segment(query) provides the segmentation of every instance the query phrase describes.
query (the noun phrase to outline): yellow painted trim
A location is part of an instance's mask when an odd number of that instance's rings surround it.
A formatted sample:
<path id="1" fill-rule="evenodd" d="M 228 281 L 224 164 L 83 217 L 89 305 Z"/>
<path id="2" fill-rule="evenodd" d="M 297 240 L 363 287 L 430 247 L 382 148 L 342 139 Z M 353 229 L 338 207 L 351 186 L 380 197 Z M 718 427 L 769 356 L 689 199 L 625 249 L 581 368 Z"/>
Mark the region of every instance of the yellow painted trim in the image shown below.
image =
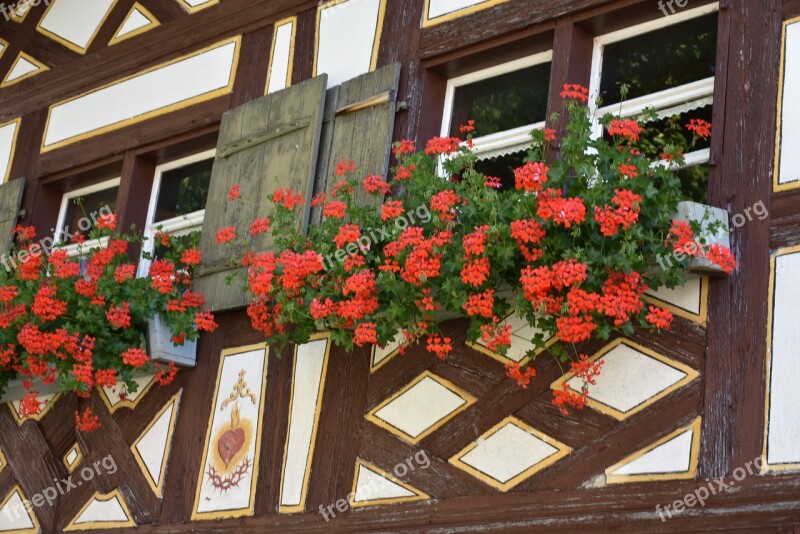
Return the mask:
<path id="1" fill-rule="evenodd" d="M 3 453 L 1 448 L 0 450 L 0 473 L 6 467 L 8 463 L 7 459 Z"/>
<path id="2" fill-rule="evenodd" d="M 1 129 L 13 123 L 16 123 L 16 127 L 14 132 L 8 164 L 7 170 L 5 176 L 0 176 L 0 184 L 8 182 L 10 178 L 12 166 L 14 161 L 19 133 L 21 126 L 21 118 L 18 118 L 0 125 L 0 129 Z"/>
<path id="3" fill-rule="evenodd" d="M 164 63 L 159 64 L 81 94 L 51 105 L 48 111 L 48 116 L 42 141 L 41 152 L 48 152 L 65 146 L 156 117 L 160 116 L 231 93 L 236 77 L 241 49 L 241 35 L 224 40 L 199 50 Z M 112 124 L 45 146 L 46 133 L 48 132 L 53 109 L 88 95 L 152 72 L 192 58 L 215 49 L 225 46 L 231 43 L 236 43 L 229 80 L 226 86 L 201 95 Z"/>
<path id="4" fill-rule="evenodd" d="M 121 24 L 108 44 L 112 46 L 127 39 L 140 35 L 152 29 L 161 25 L 160 21 L 146 8 L 139 3 L 137 1 L 132 7 Z M 150 23 L 147 25 L 118 37 L 116 36 L 133 14 L 135 10 L 140 12 L 144 16 L 149 19 Z"/>
<path id="5" fill-rule="evenodd" d="M 763 465 L 762 472 L 783 472 L 800 470 L 800 463 L 782 464 L 768 464 L 768 439 L 770 420 L 771 398 L 772 358 L 772 345 L 776 275 L 776 261 L 778 257 L 800 253 L 800 245 L 780 249 L 771 255 L 770 264 L 767 321 L 766 356 L 766 378 L 764 424 L 762 454 Z"/>
<path id="6" fill-rule="evenodd" d="M 457 415 L 476 402 L 476 398 L 471 395 L 451 382 L 434 374 L 429 371 L 424 371 L 410 383 L 403 387 L 370 411 L 365 417 L 369 421 L 378 426 L 394 434 L 404 441 L 412 444 L 416 444 L 426 437 L 440 428 Z M 445 416 L 427 429 L 415 437 L 409 435 L 385 421 L 374 415 L 379 411 L 426 378 L 430 378 L 460 397 L 465 401 L 463 405 Z"/>
<path id="7" fill-rule="evenodd" d="M 298 346 L 295 345 L 289 408 L 288 412 L 289 418 L 287 425 L 287 433 L 285 443 L 279 496 L 279 513 L 291 513 L 304 512 L 315 446 L 319 424 L 328 366 L 331 344 L 331 333 L 322 333 L 311 336 L 309 342 L 323 339 L 327 340 L 321 373 L 321 377 L 315 412 L 315 416 L 308 455 L 306 461 L 303 485 L 301 490 L 300 501 L 297 505 L 284 505 L 280 503 L 283 497 L 284 484 L 289 447 L 289 438 L 291 434 L 292 419 L 291 415 L 294 402 Z"/>
<path id="8" fill-rule="evenodd" d="M 100 31 L 107 21 L 108 18 L 113 11 L 117 4 L 117 0 L 112 1 L 109 7 L 84 48 L 49 30 L 45 29 L 42 25 L 50 11 L 56 3 L 55 0 L 51 0 L 50 3 L 36 26 L 36 30 L 40 33 L 61 44 L 67 48 L 79 54 L 84 55 L 95 39 Z"/>
<path id="9" fill-rule="evenodd" d="M 424 492 L 398 479 L 389 473 L 357 457 L 355 468 L 352 490 L 348 500 L 351 508 L 358 508 L 371 506 L 391 504 L 413 502 L 423 500 L 430 500 L 430 496 Z M 356 490 L 357 490 L 360 471 L 361 466 L 406 489 L 415 494 L 415 496 L 377 499 L 373 499 L 366 501 L 355 501 Z"/>
<path id="10" fill-rule="evenodd" d="M 272 47 L 270 53 L 269 67 L 265 86 L 264 95 L 268 94 L 274 61 L 278 32 L 279 28 L 288 24 L 292 24 L 292 29 L 290 39 L 290 46 L 287 71 L 286 88 L 290 87 L 292 84 L 293 69 L 297 28 L 297 17 L 293 16 L 277 21 L 274 25 L 272 43 Z"/>
<path id="11" fill-rule="evenodd" d="M 380 4 L 376 26 L 376 30 L 374 38 L 369 72 L 375 71 L 377 65 L 378 56 L 385 17 L 387 4 L 387 0 L 379 0 Z M 315 49 L 312 76 L 317 76 L 321 22 L 322 11 L 331 7 L 347 2 L 351 0 L 330 0 L 319 5 L 317 12 L 315 39 Z M 352 0 L 356 2 L 360 0 Z"/>
<path id="12" fill-rule="evenodd" d="M 691 383 L 701 375 L 698 371 L 686 365 L 671 359 L 637 343 L 624 338 L 617 338 L 597 352 L 589 361 L 593 362 L 601 358 L 619 345 L 624 344 L 631 348 L 663 363 L 685 374 L 684 378 L 655 395 L 645 400 L 627 412 L 622 412 L 588 396 L 588 406 L 602 413 L 610 416 L 620 421 L 624 420 L 640 412 L 661 399 Z M 560 389 L 562 383 L 567 382 L 575 376 L 573 372 L 569 372 L 551 384 L 551 390 Z"/>
<path id="13" fill-rule="evenodd" d="M 30 55 L 24 52 L 20 52 L 0 84 L 0 88 L 9 87 L 49 69 L 47 65 L 37 60 Z M 7 80 L 21 59 L 28 61 L 38 67 L 38 69 L 33 71 L 13 80 L 9 81 Z"/>
<path id="14" fill-rule="evenodd" d="M 568 446 L 537 430 L 514 416 L 508 416 L 490 429 L 473 442 L 449 459 L 449 463 L 465 471 L 478 479 L 502 492 L 506 492 L 534 474 L 552 465 L 570 454 L 573 450 Z M 557 449 L 557 451 L 504 483 L 499 481 L 487 474 L 465 463 L 460 459 L 484 441 L 509 424 L 512 424 Z"/>
<path id="15" fill-rule="evenodd" d="M 48 412 L 52 407 L 61 397 L 61 393 L 55 393 L 53 397 L 49 400 L 43 409 L 37 414 L 23 418 L 14 406 L 12 401 L 7 402 L 7 403 L 17 422 L 20 426 L 27 421 L 31 420 L 36 421 L 40 421 Z"/>
<path id="16" fill-rule="evenodd" d="M 778 82 L 778 95 L 776 108 L 777 112 L 776 132 L 775 141 L 775 154 L 773 174 L 773 188 L 774 192 L 782 192 L 800 188 L 800 179 L 783 184 L 779 183 L 781 152 L 782 133 L 783 119 L 782 114 L 783 110 L 782 106 L 784 94 L 786 51 L 786 39 L 788 26 L 795 23 L 800 23 L 800 17 L 796 17 L 791 19 L 784 21 L 782 29 L 780 60 L 780 66 Z"/>
<path id="17" fill-rule="evenodd" d="M 80 445 L 76 442 L 67 452 L 64 456 L 62 460 L 63 464 L 67 468 L 68 472 L 73 473 L 80 464 L 83 459 L 83 454 Z M 76 451 L 77 455 L 75 461 L 70 465 L 67 458 L 73 450 Z"/>
<path id="18" fill-rule="evenodd" d="M 531 362 L 534 359 L 528 355 L 518 362 L 491 350 L 477 342 L 466 342 L 467 346 L 492 358 L 503 364 L 514 363 L 519 363 L 520 366 L 524 366 Z M 544 347 L 536 349 L 534 356 L 535 357 L 547 350 L 559 341 L 558 340 L 557 336 L 553 336 L 546 341 Z M 503 320 L 508 319 L 513 313 L 506 316 Z M 512 337 L 515 337 L 512 332 Z"/>
<path id="19" fill-rule="evenodd" d="M 218 4 L 220 0 L 212 0 L 203 4 L 194 7 L 184 0 L 177 0 L 178 2 L 183 8 L 186 12 L 187 11 L 190 15 L 207 8 Z"/>
<path id="20" fill-rule="evenodd" d="M 163 496 L 163 488 L 166 476 L 167 463 L 171 452 L 172 439 L 176 423 L 182 392 L 182 388 L 165 404 L 153 418 L 148 425 L 140 434 L 130 447 L 134 457 L 152 490 L 160 500 Z M 166 441 L 166 447 L 162 458 L 158 481 L 154 480 L 138 450 L 137 446 L 143 438 L 170 407 L 172 407 L 172 411 L 168 427 Z"/>
<path id="21" fill-rule="evenodd" d="M 376 364 L 374 363 L 377 350 L 377 346 L 373 345 L 371 352 L 370 359 L 370 374 L 377 372 L 380 368 L 390 360 L 400 353 L 403 349 L 407 348 L 411 345 L 408 340 L 404 340 L 400 345 L 388 355 L 383 358 L 380 362 Z"/>
<path id="22" fill-rule="evenodd" d="M 2 46 L 2 48 L 0 51 L 0 57 L 1 59 L 3 55 L 10 45 L 5 39 L 0 38 L 0 46 Z"/>
<path id="23" fill-rule="evenodd" d="M 116 528 L 136 527 L 137 526 L 133 519 L 126 502 L 118 488 L 108 493 L 104 494 L 98 491 L 91 497 L 75 515 L 70 522 L 64 529 L 64 531 L 79 531 Z M 123 522 L 119 521 L 99 521 L 76 525 L 75 522 L 94 501 L 107 502 L 113 498 L 116 498 L 129 520 Z"/>
<path id="24" fill-rule="evenodd" d="M 269 355 L 269 347 L 264 344 L 256 344 L 246 346 L 222 350 L 220 358 L 210 413 L 203 450 L 203 455 L 197 482 L 194 503 L 190 520 L 206 520 L 226 518 L 234 518 L 253 515 L 254 511 L 259 465 L 262 431 L 265 416 L 264 411 Z M 249 503 L 247 508 L 206 512 L 198 512 L 200 497 L 208 456 L 210 439 L 217 410 L 217 403 L 219 399 L 221 375 L 226 357 L 257 350 L 263 351 L 263 375 L 260 387 L 259 404 L 258 411 L 259 415 L 255 436 L 253 466 L 250 487 Z"/>
<path id="25" fill-rule="evenodd" d="M 27 514 L 29 518 L 34 525 L 34 528 L 30 529 L 16 529 L 3 531 L 3 534 L 39 534 L 42 530 L 35 513 L 23 506 L 23 512 Z M 0 511 L 10 500 L 14 494 L 18 493 L 23 504 L 27 500 L 23 491 L 19 484 L 16 484 L 9 492 L 0 504 Z"/>
<path id="26" fill-rule="evenodd" d="M 709 277 L 702 277 L 701 280 L 699 308 L 701 313 L 696 314 L 689 310 L 667 302 L 652 295 L 648 294 L 643 295 L 646 301 L 665 309 L 669 311 L 675 315 L 683 317 L 699 324 L 703 326 L 707 326 L 708 318 L 708 303 Z"/>
<path id="27" fill-rule="evenodd" d="M 674 480 L 692 480 L 696 479 L 699 460 L 699 455 L 702 421 L 702 417 L 697 417 L 692 423 L 673 432 L 611 466 L 605 470 L 607 482 L 609 484 Z M 676 438 L 689 430 L 693 430 L 690 455 L 690 462 L 687 471 L 674 473 L 614 475 L 615 471 L 630 463 L 660 446 Z"/>
<path id="28" fill-rule="evenodd" d="M 457 10 L 432 19 L 429 17 L 430 9 L 430 0 L 425 0 L 424 14 L 422 27 L 425 28 L 433 26 L 481 11 L 504 3 L 510 0 L 485 0 L 482 3 Z"/>
<path id="29" fill-rule="evenodd" d="M 98 387 L 96 388 L 110 413 L 114 413 L 121 408 L 128 408 L 132 410 L 136 408 L 143 398 L 155 384 L 154 375 L 150 375 L 150 381 L 139 389 L 141 389 L 135 400 L 131 401 L 126 399 L 117 403 L 112 406 L 111 401 L 102 387 Z"/>

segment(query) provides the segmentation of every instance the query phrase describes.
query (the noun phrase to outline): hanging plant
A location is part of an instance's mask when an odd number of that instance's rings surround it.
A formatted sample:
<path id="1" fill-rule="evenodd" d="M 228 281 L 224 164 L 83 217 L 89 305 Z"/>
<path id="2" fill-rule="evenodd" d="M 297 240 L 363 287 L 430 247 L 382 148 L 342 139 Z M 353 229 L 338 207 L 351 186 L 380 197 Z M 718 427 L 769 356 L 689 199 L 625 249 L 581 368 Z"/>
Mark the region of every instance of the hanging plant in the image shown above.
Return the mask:
<path id="1" fill-rule="evenodd" d="M 591 363 L 575 346 L 592 338 L 607 339 L 615 332 L 631 335 L 638 329 L 669 329 L 673 317 L 669 311 L 646 304 L 645 291 L 683 285 L 688 263 L 701 257 L 729 272 L 737 265 L 728 248 L 696 239 L 698 235 L 717 232 L 710 222 L 672 220 L 683 194 L 676 172 L 684 163 L 685 146 L 668 146 L 655 162 L 633 148 L 643 130 L 638 121 L 609 115 L 599 119 L 609 136 L 593 139 L 587 89 L 567 84 L 562 94 L 568 119 L 556 158 L 549 157 L 551 145 L 557 141 L 555 129 L 535 130 L 526 163 L 514 171 L 515 182 L 505 187 L 500 179 L 478 173 L 472 146 L 473 121 L 461 127 L 467 142 L 457 138 L 433 138 L 418 152 L 413 141 L 403 140 L 393 147 L 398 163 L 389 182 L 381 176 L 356 177 L 356 162 L 340 162 L 334 173 L 341 178 L 328 193 L 314 197 L 312 205 L 322 210 L 325 219 L 306 233 L 299 231 L 296 209 L 304 203 L 300 195 L 288 190 L 276 190 L 269 198 L 275 205 L 269 219 L 255 221 L 249 230 L 252 236 L 271 231 L 275 247 L 267 252 L 251 252 L 242 257 L 242 278 L 253 299 L 247 310 L 253 325 L 271 345 L 302 344 L 316 331 L 330 331 L 334 342 L 343 347 L 389 344 L 401 330 L 408 341 L 423 341 L 429 351 L 444 359 L 452 350 L 452 341 L 440 331 L 436 321 L 444 315 L 470 319 L 467 337 L 503 354 L 511 344 L 511 327 L 501 323 L 513 311 L 541 332 L 531 341 L 540 349 L 551 336 L 561 341 L 546 352 L 571 366 L 584 382 L 583 391 L 572 391 L 567 387 L 555 392 L 554 403 L 562 409 L 585 406 L 587 389 L 600 371 L 600 362 Z M 527 369 L 511 363 L 506 372 L 524 388 L 535 375 L 535 358 Z M 696 139 L 710 136 L 710 123 L 694 121 L 687 126 Z M 221 229 L 216 240 L 224 244 L 236 239 L 238 228 Z M 234 186 L 229 201 L 243 202 Z M 658 259 L 666 256 L 672 259 L 659 267 Z"/>
<path id="2" fill-rule="evenodd" d="M 141 237 L 115 233 L 115 215 L 100 216 L 88 242 L 84 236 L 77 236 L 79 254 L 70 256 L 63 247 L 47 251 L 33 241 L 37 231 L 31 227 L 16 227 L 16 245 L 9 254 L 20 261 L 16 268 L 0 272 L 0 395 L 11 380 L 20 379 L 26 392 L 19 407 L 23 417 L 38 413 L 42 408 L 36 386 L 56 384 L 61 392 L 74 392 L 81 397 L 90 397 L 93 387 L 111 387 L 124 382 L 128 394 L 137 391 L 136 374 L 152 371 L 158 384 L 167 385 L 178 371 L 174 363 L 164 366 L 151 360 L 144 340 L 148 322 L 159 317 L 172 333 L 171 342 L 178 346 L 197 339 L 200 330 L 212 331 L 216 326 L 212 314 L 202 311 L 205 297 L 192 291 L 192 273 L 200 258 L 200 252 L 183 244 L 170 247 L 170 236 L 157 236 L 164 249 L 159 258 L 146 257 L 151 263 L 148 276 L 136 278 L 137 266 L 129 257 L 130 244 L 142 242 Z M 98 418 L 88 409 L 81 414 L 76 412 L 76 426 L 87 432 L 99 427 Z"/>

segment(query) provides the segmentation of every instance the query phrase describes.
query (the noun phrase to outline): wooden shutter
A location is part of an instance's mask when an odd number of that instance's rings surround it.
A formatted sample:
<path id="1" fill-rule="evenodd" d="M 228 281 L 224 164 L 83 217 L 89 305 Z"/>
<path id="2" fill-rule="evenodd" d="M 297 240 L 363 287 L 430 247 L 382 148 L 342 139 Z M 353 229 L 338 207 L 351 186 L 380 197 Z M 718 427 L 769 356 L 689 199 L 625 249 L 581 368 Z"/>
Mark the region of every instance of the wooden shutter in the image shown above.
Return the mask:
<path id="1" fill-rule="evenodd" d="M 317 191 L 329 191 L 338 180 L 335 174 L 336 163 L 343 160 L 355 161 L 358 166 L 358 176 L 371 174 L 386 175 L 388 171 L 397 103 L 397 95 L 401 70 L 401 63 L 394 63 L 370 73 L 365 74 L 344 83 L 340 87 L 329 90 L 326 108 L 326 122 L 323 131 L 323 144 L 320 155 Z M 358 193 L 363 195 L 366 203 L 366 196 L 360 189 Z M 321 220 L 315 215 L 315 222 Z"/>
<path id="2" fill-rule="evenodd" d="M 218 230 L 232 226 L 237 227 L 239 236 L 249 236 L 249 224 L 256 218 L 267 217 L 272 205 L 266 196 L 278 188 L 289 188 L 304 195 L 307 203 L 300 211 L 297 223 L 303 229 L 307 228 L 315 174 L 327 80 L 327 75 L 322 75 L 313 79 L 258 99 L 229 111 L 223 116 L 204 219 L 201 243 L 203 262 L 198 272 L 196 288 L 205 294 L 208 305 L 215 311 L 244 307 L 250 299 L 242 290 L 240 282 L 229 286 L 225 280 L 233 273 L 232 254 L 240 255 L 244 251 L 215 243 Z M 271 245 L 271 236 L 262 235 L 253 242 L 253 250 L 268 250 Z M 228 201 L 228 192 L 233 185 L 239 185 L 242 198 L 233 204 Z"/>
<path id="3" fill-rule="evenodd" d="M 0 252 L 5 253 L 12 244 L 14 232 L 19 215 L 25 183 L 25 179 L 16 179 L 0 185 Z"/>

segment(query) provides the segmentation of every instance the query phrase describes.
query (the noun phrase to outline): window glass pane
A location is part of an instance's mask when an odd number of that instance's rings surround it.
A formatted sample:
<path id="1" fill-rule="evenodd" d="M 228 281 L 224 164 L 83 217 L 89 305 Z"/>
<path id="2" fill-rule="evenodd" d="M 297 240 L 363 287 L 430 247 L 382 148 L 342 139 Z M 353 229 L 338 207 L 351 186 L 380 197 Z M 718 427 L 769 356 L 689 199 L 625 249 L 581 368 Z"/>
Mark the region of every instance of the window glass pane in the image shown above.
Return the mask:
<path id="1" fill-rule="evenodd" d="M 212 158 L 164 172 L 161 177 L 161 182 L 157 201 L 156 212 L 154 221 L 159 222 L 205 209 L 206 201 L 208 193 L 213 162 Z"/>
<path id="2" fill-rule="evenodd" d="M 702 119 L 711 123 L 713 109 L 711 105 L 642 124 L 643 131 L 638 142 L 632 145 L 649 158 L 658 158 L 663 152 L 666 145 L 684 145 L 688 146 L 692 139 L 693 134 L 685 128 L 691 119 Z M 698 139 L 691 151 L 703 150 L 710 147 L 710 139 Z M 605 134 L 606 140 L 611 140 L 606 129 Z"/>
<path id="3" fill-rule="evenodd" d="M 68 201 L 67 206 L 63 230 L 71 234 L 87 226 L 87 223 L 80 224 L 82 219 L 86 218 L 91 222 L 93 213 L 95 220 L 100 213 L 114 212 L 116 211 L 116 199 L 119 187 L 116 186 L 111 188 L 73 198 Z"/>
<path id="4" fill-rule="evenodd" d="M 618 83 L 630 84 L 627 100 L 714 76 L 717 33 L 717 12 L 711 14 L 605 46 L 603 56 L 601 91 L 604 105 L 621 102 Z"/>
<path id="5" fill-rule="evenodd" d="M 546 117 L 551 65 L 546 63 L 505 74 L 456 88 L 451 117 L 451 136 L 460 137 L 458 127 L 471 119 L 476 121 L 475 138 L 543 121 Z"/>
<path id="6" fill-rule="evenodd" d="M 487 176 L 496 177 L 500 178 L 503 185 L 503 189 L 513 189 L 515 186 L 514 170 L 524 165 L 527 151 L 521 151 L 512 154 L 481 160 L 475 163 L 475 170 Z"/>

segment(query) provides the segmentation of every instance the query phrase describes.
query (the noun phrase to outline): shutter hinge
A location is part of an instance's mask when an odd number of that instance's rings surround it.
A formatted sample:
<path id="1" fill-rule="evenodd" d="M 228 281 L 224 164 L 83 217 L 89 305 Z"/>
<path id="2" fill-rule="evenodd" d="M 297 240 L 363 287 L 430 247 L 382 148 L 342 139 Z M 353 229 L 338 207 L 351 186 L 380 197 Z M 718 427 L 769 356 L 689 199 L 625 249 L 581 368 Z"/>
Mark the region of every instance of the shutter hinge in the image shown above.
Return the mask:
<path id="1" fill-rule="evenodd" d="M 337 115 L 353 113 L 366 109 L 388 104 L 395 101 L 396 97 L 396 90 L 387 90 L 387 91 L 352 104 L 347 105 L 337 109 L 336 113 Z"/>
<path id="2" fill-rule="evenodd" d="M 218 149 L 216 158 L 220 159 L 224 159 L 243 151 L 278 138 L 300 130 L 306 129 L 311 123 L 310 119 L 306 119 L 284 126 L 263 130 L 250 135 L 241 140 L 223 146 Z"/>

